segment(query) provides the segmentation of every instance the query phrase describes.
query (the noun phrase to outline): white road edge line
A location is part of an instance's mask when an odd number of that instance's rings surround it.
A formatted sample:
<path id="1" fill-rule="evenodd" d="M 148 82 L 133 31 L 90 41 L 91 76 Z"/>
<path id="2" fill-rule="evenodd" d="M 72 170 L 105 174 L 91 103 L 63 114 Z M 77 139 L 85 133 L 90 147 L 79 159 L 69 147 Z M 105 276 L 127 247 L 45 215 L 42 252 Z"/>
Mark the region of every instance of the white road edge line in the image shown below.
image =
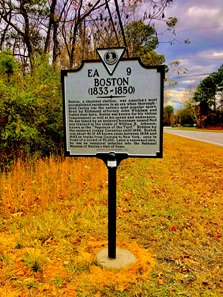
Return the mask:
<path id="1" fill-rule="evenodd" d="M 205 142 L 208 143 L 220 146 L 223 146 L 223 144 L 218 143 L 206 140 L 199 139 L 187 136 L 185 136 L 169 132 L 164 131 L 164 133 L 167 133 L 181 137 L 191 139 L 197 141 Z"/>

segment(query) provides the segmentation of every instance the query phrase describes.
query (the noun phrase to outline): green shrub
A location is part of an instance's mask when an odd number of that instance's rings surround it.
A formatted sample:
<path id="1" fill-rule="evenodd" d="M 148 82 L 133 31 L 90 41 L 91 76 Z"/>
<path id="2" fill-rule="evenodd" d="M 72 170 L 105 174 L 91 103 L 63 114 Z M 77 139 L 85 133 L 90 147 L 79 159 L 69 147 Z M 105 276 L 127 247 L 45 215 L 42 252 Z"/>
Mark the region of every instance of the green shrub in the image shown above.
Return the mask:
<path id="1" fill-rule="evenodd" d="M 15 158 L 20 157 L 26 158 L 35 155 L 40 156 L 44 156 L 52 154 L 61 154 L 63 147 L 63 131 L 62 104 L 59 72 L 54 69 L 44 61 L 36 65 L 35 71 L 31 73 L 22 74 L 18 66 L 16 75 L 13 75 L 9 80 L 4 78 L 4 74 L 0 81 L 0 93 L 1 97 L 0 106 L 0 161 L 1 167 L 7 166 L 11 164 Z"/>

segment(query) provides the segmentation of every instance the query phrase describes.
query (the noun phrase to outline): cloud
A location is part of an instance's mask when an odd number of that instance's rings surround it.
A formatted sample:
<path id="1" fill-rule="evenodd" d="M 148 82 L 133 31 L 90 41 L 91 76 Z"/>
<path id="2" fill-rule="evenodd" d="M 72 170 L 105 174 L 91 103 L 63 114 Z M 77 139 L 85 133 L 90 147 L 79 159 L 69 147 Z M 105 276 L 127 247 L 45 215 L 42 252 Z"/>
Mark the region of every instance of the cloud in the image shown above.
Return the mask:
<path id="1" fill-rule="evenodd" d="M 204 59 L 204 58 L 221 59 L 223 58 L 223 51 L 218 51 L 213 48 L 214 49 L 212 49 L 198 53 L 197 56 Z"/>
<path id="2" fill-rule="evenodd" d="M 197 86 L 201 80 L 208 76 L 209 74 L 218 70 L 223 63 L 223 12 L 223 4 L 222 0 L 175 0 L 172 5 L 166 10 L 166 17 L 176 16 L 180 20 L 175 30 L 176 35 L 171 35 L 169 31 L 159 37 L 160 41 L 159 47 L 157 50 L 159 54 L 164 54 L 167 66 L 173 61 L 179 60 L 180 62 L 179 68 L 186 68 L 188 72 L 179 74 L 177 69 L 173 72 L 168 74 L 169 78 L 177 82 L 173 92 L 173 87 L 166 87 L 165 96 L 166 102 L 172 103 L 175 107 L 179 105 L 174 101 L 178 101 L 180 107 L 187 94 L 188 90 Z M 185 44 L 184 42 L 185 38 L 190 40 L 190 44 Z M 168 41 L 173 40 L 172 46 Z"/>
<path id="3" fill-rule="evenodd" d="M 194 79 L 192 80 L 183 80 L 181 81 L 181 85 L 192 85 L 196 84 L 196 80 Z"/>
<path id="4" fill-rule="evenodd" d="M 213 53 L 213 57 L 216 57 L 223 58 L 223 51 L 221 52 L 215 52 Z"/>
<path id="5" fill-rule="evenodd" d="M 185 89 L 166 89 L 164 95 L 164 101 L 165 105 L 170 105 L 174 107 L 174 109 L 176 109 L 184 107 L 186 100 L 187 102 L 188 96 L 188 95 Z"/>
<path id="6" fill-rule="evenodd" d="M 211 20 L 211 18 L 216 17 L 219 13 L 219 9 L 215 8 L 208 7 L 206 6 L 202 7 L 198 6 L 193 6 L 189 7 L 186 13 L 186 15 L 190 18 L 196 18 L 196 20 L 200 21 L 200 18 L 206 19 L 207 17 L 207 20 Z"/>

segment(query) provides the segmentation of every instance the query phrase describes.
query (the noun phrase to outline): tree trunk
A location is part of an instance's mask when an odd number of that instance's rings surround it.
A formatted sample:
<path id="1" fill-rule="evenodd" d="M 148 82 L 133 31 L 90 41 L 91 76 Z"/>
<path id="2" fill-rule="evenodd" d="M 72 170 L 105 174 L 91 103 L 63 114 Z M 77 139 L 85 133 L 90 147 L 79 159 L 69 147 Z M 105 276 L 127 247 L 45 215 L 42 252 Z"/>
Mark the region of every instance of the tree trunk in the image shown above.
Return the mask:
<path id="1" fill-rule="evenodd" d="M 52 26 L 55 21 L 55 10 L 57 2 L 57 0 L 52 0 L 52 2 L 50 8 L 50 13 L 48 27 L 46 39 L 45 43 L 44 52 L 46 55 L 50 50 L 50 45 L 51 37 L 50 39 L 52 28 Z"/>
<path id="2" fill-rule="evenodd" d="M 31 71 L 33 69 L 34 65 L 34 51 L 32 42 L 31 37 L 30 27 L 29 18 L 27 11 L 24 6 L 24 0 L 21 1 L 20 11 L 24 19 L 24 31 L 23 36 L 24 42 L 26 45 L 30 62 Z"/>

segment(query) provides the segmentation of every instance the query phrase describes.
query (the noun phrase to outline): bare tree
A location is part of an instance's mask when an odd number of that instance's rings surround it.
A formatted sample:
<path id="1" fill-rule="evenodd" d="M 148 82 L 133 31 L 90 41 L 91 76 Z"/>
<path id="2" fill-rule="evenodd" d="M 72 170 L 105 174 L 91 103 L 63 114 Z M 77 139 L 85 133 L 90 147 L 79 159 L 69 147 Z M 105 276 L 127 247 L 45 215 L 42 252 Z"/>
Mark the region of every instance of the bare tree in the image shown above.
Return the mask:
<path id="1" fill-rule="evenodd" d="M 45 4 L 43 0 L 41 5 L 36 4 L 34 0 L 31 6 L 28 0 L 20 0 L 16 1 L 8 0 L 0 0 L 0 18 L 4 21 L 3 25 L 3 29 L 5 34 L 1 44 L 3 46 L 7 39 L 6 47 L 14 49 L 14 54 L 28 57 L 31 68 L 33 67 L 35 56 L 35 52 L 41 52 L 41 44 L 43 39 L 41 27 L 41 18 L 37 16 L 37 12 L 39 12 L 44 9 L 43 4 Z"/>
<path id="2" fill-rule="evenodd" d="M 120 1 L 110 0 L 95 0 L 91 1 L 79 0 L 0 0 L 0 19 L 1 23 L 0 30 L 0 50 L 11 49 L 15 55 L 19 56 L 22 61 L 27 62 L 33 69 L 35 62 L 36 56 L 43 54 L 47 54 L 51 56 L 52 62 L 59 65 L 63 65 L 67 63 L 70 68 L 77 67 L 80 60 L 92 57 L 96 47 L 125 46 L 124 37 L 125 26 L 134 20 L 142 22 L 154 29 L 156 21 L 165 21 L 167 28 L 173 28 L 178 19 L 165 19 L 164 12 L 167 6 L 171 4 L 174 0 L 124 0 Z M 153 33 L 156 34 L 155 28 Z"/>

